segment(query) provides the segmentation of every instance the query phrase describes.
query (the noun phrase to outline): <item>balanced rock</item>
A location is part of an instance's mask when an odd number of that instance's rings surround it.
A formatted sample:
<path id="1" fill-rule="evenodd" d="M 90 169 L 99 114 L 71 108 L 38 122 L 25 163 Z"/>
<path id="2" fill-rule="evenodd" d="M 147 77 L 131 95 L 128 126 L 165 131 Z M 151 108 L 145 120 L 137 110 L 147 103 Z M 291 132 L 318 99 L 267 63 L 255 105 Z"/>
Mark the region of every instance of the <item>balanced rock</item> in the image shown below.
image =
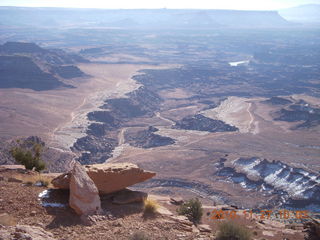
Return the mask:
<path id="1" fill-rule="evenodd" d="M 65 173 L 61 174 L 54 178 L 51 182 L 52 183 L 54 187 L 61 189 L 69 189 L 70 181 L 70 172 Z"/>
<path id="2" fill-rule="evenodd" d="M 83 167 L 80 163 L 76 162 L 70 175 L 70 190 L 69 203 L 70 207 L 74 209 L 77 214 L 82 215 L 89 215 L 97 213 L 101 211 L 101 203 L 98 190 L 91 178 L 88 175 Z"/>
<path id="3" fill-rule="evenodd" d="M 86 172 L 93 181 L 98 189 L 100 193 L 104 194 L 116 192 L 126 188 L 137 183 L 145 181 L 155 176 L 155 173 L 143 170 L 136 165 L 131 163 L 106 163 L 102 164 L 85 165 Z M 52 180 L 52 184 L 56 187 L 62 189 L 68 189 L 70 180 L 70 173 L 65 173 Z"/>

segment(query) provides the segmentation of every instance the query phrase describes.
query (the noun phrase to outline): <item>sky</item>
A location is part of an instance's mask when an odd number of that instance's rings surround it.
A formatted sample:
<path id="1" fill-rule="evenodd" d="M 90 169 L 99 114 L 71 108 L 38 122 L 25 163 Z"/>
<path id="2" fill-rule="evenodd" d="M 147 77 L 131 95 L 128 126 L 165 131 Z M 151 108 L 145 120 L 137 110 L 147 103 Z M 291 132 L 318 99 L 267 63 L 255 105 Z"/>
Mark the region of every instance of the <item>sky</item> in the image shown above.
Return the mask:
<path id="1" fill-rule="evenodd" d="M 155 8 L 163 8 L 178 9 L 185 8 L 208 9 L 227 9 L 250 10 L 274 10 L 292 7 L 300 5 L 313 3 L 320 4 L 320 0 L 0 0 L 0 6 L 16 6 L 39 7 L 62 7 L 85 8 L 97 8 L 120 9 Z"/>

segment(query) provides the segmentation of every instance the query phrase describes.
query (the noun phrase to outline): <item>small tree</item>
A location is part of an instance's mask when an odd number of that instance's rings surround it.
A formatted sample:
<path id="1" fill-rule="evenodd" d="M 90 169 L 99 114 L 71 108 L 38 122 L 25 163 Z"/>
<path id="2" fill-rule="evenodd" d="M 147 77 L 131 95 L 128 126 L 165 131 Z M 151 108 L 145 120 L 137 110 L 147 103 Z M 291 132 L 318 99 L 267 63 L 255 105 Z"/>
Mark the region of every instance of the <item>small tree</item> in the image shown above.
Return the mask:
<path id="1" fill-rule="evenodd" d="M 30 170 L 34 169 L 39 172 L 45 169 L 46 165 L 45 164 L 41 158 L 42 147 L 39 143 L 34 143 L 32 148 L 30 149 L 26 149 L 20 146 L 12 148 L 10 152 L 13 157 L 16 161 L 17 162 L 25 166 L 26 169 Z"/>
<path id="2" fill-rule="evenodd" d="M 189 200 L 185 203 L 180 206 L 177 210 L 178 214 L 183 215 L 184 215 L 191 221 L 196 224 L 200 222 L 202 217 L 203 213 L 202 203 L 200 202 L 198 198 L 194 198 L 196 199 L 191 199 Z"/>

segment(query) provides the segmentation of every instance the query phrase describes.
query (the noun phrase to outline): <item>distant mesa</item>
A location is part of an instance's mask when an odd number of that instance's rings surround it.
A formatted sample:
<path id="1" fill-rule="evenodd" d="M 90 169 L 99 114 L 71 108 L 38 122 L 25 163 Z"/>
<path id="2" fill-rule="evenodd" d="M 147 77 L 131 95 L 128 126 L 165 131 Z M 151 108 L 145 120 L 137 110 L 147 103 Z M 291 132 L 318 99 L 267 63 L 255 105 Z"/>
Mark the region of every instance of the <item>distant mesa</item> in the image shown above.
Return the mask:
<path id="1" fill-rule="evenodd" d="M 318 126 L 320 125 L 320 109 L 312 106 L 304 101 L 300 101 L 292 104 L 287 107 L 288 108 L 283 108 L 273 114 L 273 116 L 274 120 L 278 121 L 295 122 L 300 122 L 298 125 L 292 128 L 293 130 L 298 129 L 306 129 Z"/>
<path id="2" fill-rule="evenodd" d="M 280 10 L 279 12 L 282 17 L 289 21 L 297 22 L 302 23 L 320 23 L 320 4 L 305 4 L 307 5 L 303 5 L 291 8 L 285 9 Z"/>
<path id="3" fill-rule="evenodd" d="M 216 120 L 209 118 L 206 117 L 200 114 L 198 114 L 194 116 L 189 116 L 184 118 L 176 123 L 176 124 L 172 127 L 176 129 L 195 130 L 199 131 L 216 132 L 221 132 L 236 131 L 239 129 L 238 128 L 225 123 L 224 122 L 220 120 Z"/>
<path id="4" fill-rule="evenodd" d="M 145 87 L 140 87 L 134 91 L 127 94 L 128 98 L 124 98 L 110 99 L 106 101 L 106 103 L 101 108 L 108 109 L 115 114 L 118 119 L 138 117 L 151 114 L 160 107 L 159 105 L 162 100 L 156 93 Z"/>
<path id="5" fill-rule="evenodd" d="M 0 88 L 27 88 L 32 89 L 37 91 L 54 89 L 60 87 L 70 87 L 63 83 L 56 78 L 52 75 L 41 70 L 32 60 L 33 59 L 23 56 L 0 56 Z"/>
<path id="6" fill-rule="evenodd" d="M 115 10 L 99 9 L 66 9 L 53 11 L 45 8 L 16 8 L 0 7 L 0 21 L 3 25 L 10 26 L 24 26 L 55 27 L 64 26 L 73 23 L 74 26 L 97 26 L 132 29 L 205 29 L 226 27 L 229 28 L 274 28 L 286 26 L 292 25 L 288 22 L 275 11 L 252 11 L 230 10 L 210 10 L 188 9 L 132 9 L 128 10 L 124 9 Z M 19 16 L 16 18 L 11 16 Z"/>
<path id="7" fill-rule="evenodd" d="M 46 50 L 40 47 L 34 43 L 18 42 L 8 42 L 0 46 L 0 53 L 12 54 L 21 53 L 42 53 L 46 51 Z"/>
<path id="8" fill-rule="evenodd" d="M 94 111 L 87 114 L 89 120 L 91 121 L 95 121 L 99 122 L 104 123 L 106 127 L 109 127 L 109 129 L 118 128 L 120 125 L 121 120 L 114 117 L 111 111 Z"/>
<path id="9" fill-rule="evenodd" d="M 72 86 L 63 82 L 63 79 L 67 79 L 84 76 L 84 73 L 80 69 L 75 66 L 65 64 L 71 64 L 79 62 L 84 62 L 88 61 L 77 55 L 70 54 L 58 49 L 45 49 L 40 47 L 34 43 L 16 42 L 8 42 L 0 46 L 0 88 L 24 88 L 38 91 L 55 89 L 60 88 L 71 88 Z"/>
<path id="10" fill-rule="evenodd" d="M 101 136 L 87 135 L 87 136 L 80 138 L 76 141 L 71 149 L 75 152 L 82 152 L 81 157 L 77 160 L 82 164 L 97 163 L 101 163 L 105 162 L 108 158 L 112 157 L 112 153 L 113 149 L 117 146 L 118 143 L 117 139 L 108 137 L 109 136 Z"/>
<path id="11" fill-rule="evenodd" d="M 35 43 L 17 42 L 7 42 L 0 46 L 0 55 L 22 55 L 27 56 L 46 64 L 57 65 L 71 64 L 81 62 L 87 62 L 89 61 L 78 55 L 66 52 L 60 49 L 48 49 L 42 48 Z"/>
<path id="12" fill-rule="evenodd" d="M 263 103 L 273 105 L 284 105 L 292 103 L 293 102 L 289 100 L 284 98 L 278 97 L 271 97 L 271 98 L 261 102 Z"/>
<path id="13" fill-rule="evenodd" d="M 68 79 L 79 77 L 85 76 L 84 75 L 84 74 L 78 67 L 70 65 L 71 66 L 60 66 L 54 67 L 52 68 L 52 72 L 58 75 L 63 78 Z"/>
<path id="14" fill-rule="evenodd" d="M 134 133 L 132 133 L 125 138 L 128 143 L 132 146 L 144 148 L 160 147 L 161 146 L 171 145 L 175 143 L 175 140 L 169 137 L 159 135 L 154 133 L 158 131 L 158 129 L 154 127 L 151 126 L 147 129 L 141 130 Z"/>

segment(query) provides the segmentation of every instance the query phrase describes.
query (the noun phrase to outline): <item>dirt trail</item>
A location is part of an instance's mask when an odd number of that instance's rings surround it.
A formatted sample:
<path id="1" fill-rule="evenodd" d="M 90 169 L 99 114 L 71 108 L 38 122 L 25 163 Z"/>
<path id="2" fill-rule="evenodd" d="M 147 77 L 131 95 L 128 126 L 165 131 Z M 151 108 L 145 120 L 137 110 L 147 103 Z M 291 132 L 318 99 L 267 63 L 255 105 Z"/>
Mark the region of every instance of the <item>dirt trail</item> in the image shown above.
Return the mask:
<path id="1" fill-rule="evenodd" d="M 119 145 L 121 145 L 125 143 L 125 139 L 124 135 L 126 131 L 128 128 L 122 128 L 120 132 L 119 131 L 118 139 Z"/>
<path id="2" fill-rule="evenodd" d="M 252 107 L 252 103 L 249 103 L 247 109 L 247 111 L 250 117 L 250 120 L 248 124 L 248 131 L 252 133 L 256 130 L 255 129 L 254 117 L 251 112 L 252 111 L 250 111 Z"/>
<path id="3" fill-rule="evenodd" d="M 156 113 L 156 117 L 157 117 L 165 121 L 170 123 L 170 125 L 175 125 L 175 122 L 169 119 L 162 116 L 161 117 L 161 113 L 159 112 L 158 112 Z"/>

